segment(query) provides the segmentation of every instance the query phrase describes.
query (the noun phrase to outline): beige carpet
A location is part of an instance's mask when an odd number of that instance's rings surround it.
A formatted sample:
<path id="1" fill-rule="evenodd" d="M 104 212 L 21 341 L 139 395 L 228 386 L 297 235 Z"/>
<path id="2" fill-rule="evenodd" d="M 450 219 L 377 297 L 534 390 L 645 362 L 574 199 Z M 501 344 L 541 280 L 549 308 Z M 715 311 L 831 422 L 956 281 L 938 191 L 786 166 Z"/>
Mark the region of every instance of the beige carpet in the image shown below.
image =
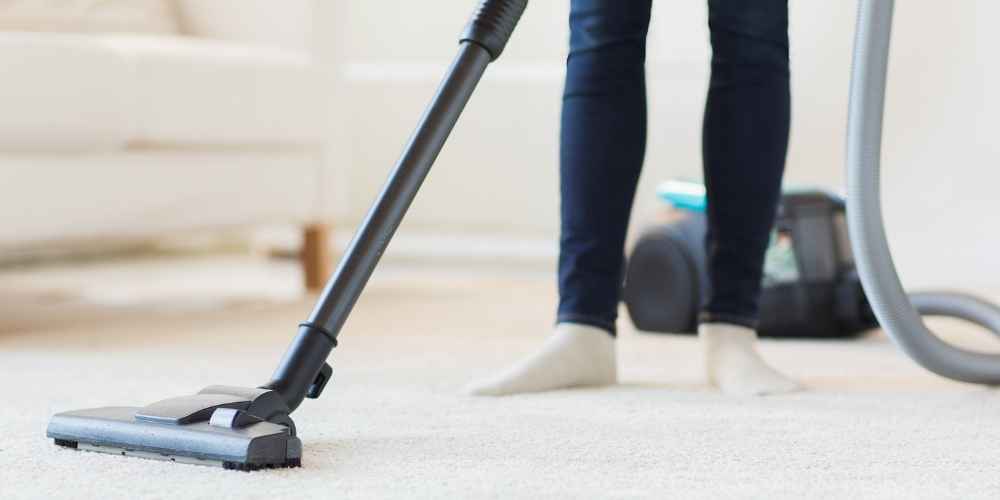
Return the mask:
<path id="1" fill-rule="evenodd" d="M 336 376 L 321 400 L 307 401 L 295 415 L 306 450 L 302 469 L 243 473 L 57 449 L 43 434 L 52 412 L 100 405 L 144 404 L 160 398 L 193 392 L 208 384 L 254 384 L 264 382 L 311 302 L 267 293 L 294 282 L 294 270 L 258 262 L 221 267 L 211 262 L 193 268 L 159 263 L 78 273 L 63 282 L 46 272 L 27 270 L 0 275 L 0 372 L 4 396 L 0 409 L 0 498 L 476 498 L 1000 498 L 1000 396 L 994 390 L 948 382 L 922 372 L 879 336 L 855 342 L 766 342 L 764 352 L 776 365 L 807 382 L 811 392 L 767 399 L 729 399 L 706 390 L 699 381 L 698 350 L 690 338 L 621 332 L 620 353 L 623 383 L 616 387 L 494 399 L 472 399 L 457 393 L 465 380 L 488 374 L 537 344 L 546 330 L 554 303 L 553 283 L 546 274 L 509 275 L 502 270 L 444 274 L 433 271 L 381 270 L 349 322 L 332 359 Z M 990 345 L 994 339 L 945 323 L 962 341 Z"/>

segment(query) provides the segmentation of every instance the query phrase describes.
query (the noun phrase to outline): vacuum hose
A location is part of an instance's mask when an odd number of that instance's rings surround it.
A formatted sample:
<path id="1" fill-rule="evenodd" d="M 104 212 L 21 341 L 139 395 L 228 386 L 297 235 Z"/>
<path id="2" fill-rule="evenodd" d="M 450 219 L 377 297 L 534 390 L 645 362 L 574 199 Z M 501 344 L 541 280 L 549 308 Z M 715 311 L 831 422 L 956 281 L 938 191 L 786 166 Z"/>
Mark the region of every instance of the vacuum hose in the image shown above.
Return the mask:
<path id="1" fill-rule="evenodd" d="M 848 182 L 847 213 L 850 238 L 860 277 L 869 302 L 881 326 L 902 350 L 925 368 L 941 376 L 966 382 L 993 385 L 1000 384 L 1000 355 L 975 352 L 950 345 L 936 336 L 925 326 L 917 309 L 924 313 L 955 317 L 980 325 L 1000 335 L 1000 307 L 968 295 L 935 293 L 907 295 L 901 284 L 891 256 L 885 232 L 880 197 L 880 159 L 885 90 L 894 0 L 860 0 L 858 14 L 851 85 L 847 137 L 847 176 Z"/>

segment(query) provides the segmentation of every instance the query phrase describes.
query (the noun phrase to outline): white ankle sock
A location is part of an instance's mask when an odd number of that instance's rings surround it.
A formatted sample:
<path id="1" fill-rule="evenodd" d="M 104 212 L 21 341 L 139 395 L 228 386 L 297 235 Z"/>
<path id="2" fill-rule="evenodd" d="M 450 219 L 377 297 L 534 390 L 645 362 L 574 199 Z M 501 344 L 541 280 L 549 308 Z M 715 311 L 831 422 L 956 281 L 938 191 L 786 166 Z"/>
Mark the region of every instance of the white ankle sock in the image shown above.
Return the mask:
<path id="1" fill-rule="evenodd" d="M 559 323 L 554 332 L 537 352 L 489 380 L 471 384 L 464 389 L 470 395 L 497 396 L 529 392 L 536 392 L 575 387 L 607 385 L 617 383 L 617 374 L 615 340 L 607 331 L 591 326 L 569 323 Z"/>
<path id="2" fill-rule="evenodd" d="M 761 358 L 756 348 L 757 336 L 755 331 L 745 327 L 720 323 L 706 323 L 699 326 L 699 338 L 704 351 L 707 376 L 709 384 L 728 394 L 741 395 L 761 395 L 793 392 L 802 388 L 798 383 L 773 369 Z"/>

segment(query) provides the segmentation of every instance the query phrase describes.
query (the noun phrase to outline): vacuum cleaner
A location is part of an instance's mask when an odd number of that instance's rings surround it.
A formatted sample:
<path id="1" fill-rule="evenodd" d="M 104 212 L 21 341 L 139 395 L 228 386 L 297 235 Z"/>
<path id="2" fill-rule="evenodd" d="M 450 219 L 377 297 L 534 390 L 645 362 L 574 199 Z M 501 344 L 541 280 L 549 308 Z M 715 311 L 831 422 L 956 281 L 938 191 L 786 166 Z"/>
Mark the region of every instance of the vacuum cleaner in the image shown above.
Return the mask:
<path id="1" fill-rule="evenodd" d="M 326 359 L 337 343 L 338 334 L 488 65 L 500 56 L 529 1 L 525 0 L 480 0 L 461 36 L 459 51 L 375 203 L 366 216 L 307 321 L 303 323 L 269 383 L 255 388 L 212 385 L 192 395 L 170 398 L 140 407 L 107 407 L 66 412 L 53 415 L 46 433 L 57 445 L 70 448 L 244 470 L 301 466 L 302 444 L 290 415 L 305 398 L 320 398 L 333 372 Z"/>
<path id="2" fill-rule="evenodd" d="M 850 339 L 878 327 L 879 323 L 863 289 L 847 227 L 845 197 L 820 189 L 787 189 L 781 196 L 763 271 L 758 334 L 763 337 L 790 338 Z M 697 315 L 709 299 L 710 285 L 706 260 L 707 204 L 704 185 L 690 182 L 668 181 L 657 190 L 659 197 L 669 204 L 668 221 L 648 227 L 636 242 L 627 258 L 622 299 L 637 330 L 654 333 L 694 334 L 697 329 Z M 942 308 L 955 300 L 955 295 L 939 292 L 909 293 L 909 299 L 922 316 L 942 315 Z"/>
<path id="3" fill-rule="evenodd" d="M 855 266 L 846 226 L 845 203 L 843 197 L 818 189 L 793 189 L 782 193 L 769 247 L 766 253 L 760 303 L 759 335 L 769 337 L 850 338 L 876 327 L 877 323 L 866 300 Z M 705 187 L 696 183 L 670 181 L 661 185 L 657 194 L 673 208 L 669 212 L 670 221 L 647 228 L 633 247 L 627 259 L 622 297 L 632 322 L 643 332 L 695 334 L 698 313 L 707 302 L 710 290 L 706 250 L 707 225 Z"/>
<path id="4" fill-rule="evenodd" d="M 923 323 L 919 310 L 924 307 L 928 313 L 959 318 L 979 325 L 1000 335 L 1000 308 L 978 298 L 963 294 L 939 294 L 921 304 L 907 296 L 901 284 L 888 246 L 881 207 L 880 190 L 881 143 L 889 51 L 894 0 L 860 0 L 859 4 L 851 81 L 846 153 L 847 185 L 847 215 L 850 240 L 857 262 L 858 272 L 869 303 L 880 325 L 902 350 L 926 369 L 944 377 L 966 382 L 990 385 L 1000 384 L 1000 354 L 981 353 L 954 346 L 934 335 Z"/>

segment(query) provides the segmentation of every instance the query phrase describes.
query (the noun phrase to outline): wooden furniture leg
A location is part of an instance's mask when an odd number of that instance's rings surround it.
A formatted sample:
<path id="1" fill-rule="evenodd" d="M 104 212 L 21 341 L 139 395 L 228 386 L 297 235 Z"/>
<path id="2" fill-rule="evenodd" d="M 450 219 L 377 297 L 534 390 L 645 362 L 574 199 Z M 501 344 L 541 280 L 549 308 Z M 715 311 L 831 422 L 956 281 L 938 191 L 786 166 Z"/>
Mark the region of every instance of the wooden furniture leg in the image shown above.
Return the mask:
<path id="1" fill-rule="evenodd" d="M 311 224 L 303 227 L 303 238 L 300 258 L 306 289 L 311 292 L 317 292 L 322 289 L 330 275 L 332 263 L 329 249 L 330 227 L 325 224 Z"/>

